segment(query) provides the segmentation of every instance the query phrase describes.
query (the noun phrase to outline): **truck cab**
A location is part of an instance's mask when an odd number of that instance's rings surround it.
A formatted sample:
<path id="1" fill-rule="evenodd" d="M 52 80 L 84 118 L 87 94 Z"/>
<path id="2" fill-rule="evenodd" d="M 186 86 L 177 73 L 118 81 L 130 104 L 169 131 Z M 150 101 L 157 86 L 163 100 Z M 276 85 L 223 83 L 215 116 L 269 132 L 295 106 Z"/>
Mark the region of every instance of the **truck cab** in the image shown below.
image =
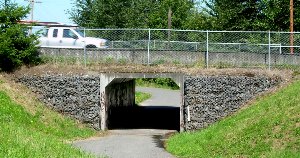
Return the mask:
<path id="1" fill-rule="evenodd" d="M 50 27 L 50 28 L 46 30 L 43 34 L 43 36 L 39 38 L 40 44 L 39 46 L 42 47 L 63 48 L 85 48 L 83 47 L 90 48 L 107 48 L 108 41 L 105 39 L 89 37 L 85 37 L 83 33 L 78 29 L 67 27 Z"/>

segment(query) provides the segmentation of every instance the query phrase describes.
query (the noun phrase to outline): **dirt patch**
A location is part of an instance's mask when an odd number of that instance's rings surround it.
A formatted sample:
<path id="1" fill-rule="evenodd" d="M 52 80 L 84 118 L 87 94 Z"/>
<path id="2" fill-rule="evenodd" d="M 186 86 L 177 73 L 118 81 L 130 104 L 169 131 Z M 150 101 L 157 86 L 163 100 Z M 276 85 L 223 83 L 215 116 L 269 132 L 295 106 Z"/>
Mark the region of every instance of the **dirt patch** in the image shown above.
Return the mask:
<path id="1" fill-rule="evenodd" d="M 275 133 L 275 134 L 280 132 L 281 130 L 281 126 L 278 125 L 273 128 L 273 133 Z"/>
<path id="2" fill-rule="evenodd" d="M 297 122 L 295 126 L 297 128 L 299 128 L 300 126 L 300 122 Z"/>
<path id="3" fill-rule="evenodd" d="M 45 64 L 29 68 L 23 67 L 14 73 L 14 75 L 22 75 L 26 74 L 35 75 L 56 74 L 73 75 L 77 74 L 82 75 L 93 75 L 101 73 L 183 73 L 189 75 L 208 75 L 212 76 L 223 75 L 231 75 L 253 77 L 259 75 L 267 76 L 272 77 L 279 77 L 285 80 L 289 80 L 292 76 L 292 72 L 287 70 L 275 70 L 271 71 L 264 69 L 244 69 L 240 68 L 230 69 L 217 69 L 213 68 L 209 69 L 205 69 L 196 67 L 192 67 L 172 65 L 155 65 L 151 66 L 145 65 L 114 65 L 102 64 L 84 67 L 83 65 L 60 65 L 56 64 L 56 65 Z"/>
<path id="4" fill-rule="evenodd" d="M 97 132 L 96 135 L 95 135 L 91 137 L 82 139 L 82 138 L 75 139 L 67 141 L 64 143 L 73 144 L 75 142 L 91 141 L 97 140 L 102 137 L 104 137 L 109 135 L 111 134 L 107 131 L 99 131 L 101 132 Z"/>

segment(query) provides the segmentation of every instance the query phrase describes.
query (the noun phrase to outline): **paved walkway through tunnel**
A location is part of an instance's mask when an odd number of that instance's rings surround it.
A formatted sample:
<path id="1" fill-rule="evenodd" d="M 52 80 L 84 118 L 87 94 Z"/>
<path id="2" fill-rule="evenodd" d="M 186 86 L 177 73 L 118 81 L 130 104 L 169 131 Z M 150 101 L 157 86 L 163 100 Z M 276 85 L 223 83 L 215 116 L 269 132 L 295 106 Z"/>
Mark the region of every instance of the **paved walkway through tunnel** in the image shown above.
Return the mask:
<path id="1" fill-rule="evenodd" d="M 142 103 L 141 104 L 141 108 L 152 108 L 156 109 L 157 107 L 159 110 L 171 108 L 166 111 L 176 116 L 170 120 L 170 115 L 163 115 L 158 118 L 168 120 L 168 121 L 164 123 L 159 123 L 164 126 L 160 128 L 148 126 L 148 128 L 144 129 L 140 125 L 146 122 L 142 119 L 148 117 L 141 115 L 139 119 L 141 119 L 140 124 L 135 122 L 135 128 L 131 126 L 127 126 L 127 129 L 119 129 L 109 130 L 109 135 L 91 140 L 87 140 L 75 142 L 74 145 L 84 150 L 92 153 L 98 155 L 106 155 L 113 158 L 161 158 L 159 157 L 168 158 L 173 158 L 175 157 L 165 151 L 163 142 L 169 134 L 177 132 L 177 130 L 166 129 L 166 127 L 174 127 L 179 124 L 179 117 L 180 95 L 179 91 L 151 88 L 142 88 L 138 87 L 137 91 L 147 92 L 152 94 L 152 98 Z M 177 122 L 172 126 L 165 126 L 167 122 L 169 121 Z M 151 110 L 156 117 L 157 115 L 153 109 L 152 110 Z M 171 110 L 176 109 L 178 110 Z M 153 123 L 156 124 L 157 122 Z"/>
<path id="2" fill-rule="evenodd" d="M 140 104 L 142 106 L 126 107 L 117 107 L 111 110 L 108 129 L 162 129 L 175 130 L 180 131 L 180 99 L 181 99 L 179 90 L 170 90 L 155 88 L 145 88 L 139 87 L 135 90 L 152 94 L 151 98 L 145 101 Z"/>

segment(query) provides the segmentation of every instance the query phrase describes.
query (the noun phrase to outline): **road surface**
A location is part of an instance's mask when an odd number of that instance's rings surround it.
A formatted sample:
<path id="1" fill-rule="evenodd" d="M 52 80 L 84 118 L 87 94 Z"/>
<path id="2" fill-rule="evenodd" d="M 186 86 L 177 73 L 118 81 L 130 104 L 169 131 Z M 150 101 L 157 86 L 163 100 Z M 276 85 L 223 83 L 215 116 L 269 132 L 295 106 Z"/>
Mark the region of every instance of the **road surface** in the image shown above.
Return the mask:
<path id="1" fill-rule="evenodd" d="M 176 131 L 174 125 L 179 125 L 179 115 L 180 95 L 179 91 L 151 88 L 144 88 L 138 87 L 136 91 L 151 93 L 152 97 L 148 100 L 139 104 L 143 107 L 139 107 L 138 112 L 128 114 L 127 116 L 122 116 L 116 117 L 118 123 L 123 123 L 121 128 L 117 128 L 117 125 L 111 130 L 107 136 L 74 142 L 74 145 L 86 151 L 99 156 L 105 155 L 112 158 L 175 158 L 171 154 L 165 151 L 164 146 L 164 141 L 170 133 L 175 133 Z M 135 123 L 131 120 L 127 120 L 123 117 L 128 117 L 133 116 Z M 158 119 L 149 119 L 148 115 L 153 116 Z M 152 124 L 147 125 L 151 120 Z M 160 128 L 165 126 L 167 129 Z M 128 122 L 128 126 L 125 122 Z M 172 121 L 171 123 L 167 121 Z"/>
<path id="2" fill-rule="evenodd" d="M 172 90 L 157 88 L 139 87 L 137 87 L 136 90 L 137 91 L 149 93 L 153 96 L 151 98 L 141 103 L 140 105 L 145 106 L 165 106 L 176 107 L 180 107 L 180 99 L 181 99 L 179 90 Z"/>

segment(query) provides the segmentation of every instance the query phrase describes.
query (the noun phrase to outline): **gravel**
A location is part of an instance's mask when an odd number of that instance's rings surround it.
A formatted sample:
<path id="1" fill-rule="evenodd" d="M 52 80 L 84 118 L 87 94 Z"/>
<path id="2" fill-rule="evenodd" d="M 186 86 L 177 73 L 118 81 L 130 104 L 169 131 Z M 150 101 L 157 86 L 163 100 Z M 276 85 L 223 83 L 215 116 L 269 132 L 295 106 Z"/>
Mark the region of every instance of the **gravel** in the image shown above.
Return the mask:
<path id="1" fill-rule="evenodd" d="M 186 130 L 194 130 L 204 128 L 226 116 L 227 116 L 241 108 L 248 101 L 253 98 L 260 93 L 268 90 L 276 85 L 280 82 L 280 78 L 271 78 L 263 76 L 250 76 L 252 77 L 244 76 L 185 76 L 185 88 L 184 92 L 185 108 L 185 122 Z M 190 114 L 190 120 L 188 120 L 188 111 Z"/>

